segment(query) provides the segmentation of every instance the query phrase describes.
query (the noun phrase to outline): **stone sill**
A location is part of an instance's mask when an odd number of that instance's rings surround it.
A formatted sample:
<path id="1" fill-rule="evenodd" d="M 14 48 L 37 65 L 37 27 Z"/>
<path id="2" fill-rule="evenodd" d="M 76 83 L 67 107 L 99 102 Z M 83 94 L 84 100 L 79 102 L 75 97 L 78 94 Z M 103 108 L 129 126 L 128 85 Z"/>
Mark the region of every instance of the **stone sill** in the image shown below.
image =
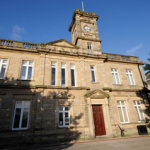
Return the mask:
<path id="1" fill-rule="evenodd" d="M 99 84 L 99 82 L 93 82 L 91 81 L 92 84 Z"/>
<path id="2" fill-rule="evenodd" d="M 118 86 L 125 86 L 122 84 L 113 84 L 111 85 Z"/>

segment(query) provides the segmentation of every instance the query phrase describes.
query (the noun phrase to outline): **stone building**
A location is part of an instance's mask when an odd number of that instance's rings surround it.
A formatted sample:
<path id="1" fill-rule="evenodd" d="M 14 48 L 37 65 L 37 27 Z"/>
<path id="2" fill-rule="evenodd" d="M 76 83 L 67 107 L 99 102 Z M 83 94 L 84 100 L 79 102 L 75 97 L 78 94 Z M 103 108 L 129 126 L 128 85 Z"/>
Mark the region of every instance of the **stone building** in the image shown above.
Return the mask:
<path id="1" fill-rule="evenodd" d="M 31 143 L 29 144 L 48 142 L 77 139 L 86 139 L 98 137 L 116 137 L 121 136 L 120 123 L 124 131 L 125 136 L 133 135 L 137 135 L 138 131 L 137 127 L 140 125 L 145 125 L 149 133 L 149 126 L 148 103 L 146 94 L 141 91 L 144 87 L 145 78 L 142 69 L 143 62 L 137 57 L 122 55 L 107 53 L 103 53 L 101 49 L 101 43 L 97 26 L 97 21 L 99 17 L 93 13 L 83 11 L 76 9 L 73 14 L 72 21 L 69 30 L 72 35 L 72 43 L 63 39 L 51 42 L 41 44 L 24 42 L 0 39 L 0 135 L 1 145 Z"/>

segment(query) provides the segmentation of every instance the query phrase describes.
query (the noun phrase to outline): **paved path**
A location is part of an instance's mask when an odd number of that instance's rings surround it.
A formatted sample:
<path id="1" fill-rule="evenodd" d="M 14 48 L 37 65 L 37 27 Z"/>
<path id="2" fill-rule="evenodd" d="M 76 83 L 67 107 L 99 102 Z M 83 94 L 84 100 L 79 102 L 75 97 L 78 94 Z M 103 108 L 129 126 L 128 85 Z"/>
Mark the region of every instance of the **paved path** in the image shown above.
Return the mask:
<path id="1" fill-rule="evenodd" d="M 55 146 L 43 147 L 37 148 L 29 148 L 28 150 L 61 150 L 150 150 L 150 136 L 141 136 L 137 137 L 121 138 L 110 139 L 104 140 L 97 140 L 89 141 L 79 142 L 72 144 L 71 143 L 67 145 Z"/>

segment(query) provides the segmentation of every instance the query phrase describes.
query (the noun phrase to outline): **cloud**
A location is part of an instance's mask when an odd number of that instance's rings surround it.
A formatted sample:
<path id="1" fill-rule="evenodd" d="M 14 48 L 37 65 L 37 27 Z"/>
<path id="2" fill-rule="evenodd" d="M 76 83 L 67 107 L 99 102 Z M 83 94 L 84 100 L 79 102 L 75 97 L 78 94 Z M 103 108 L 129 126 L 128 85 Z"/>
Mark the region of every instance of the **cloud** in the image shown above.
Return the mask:
<path id="1" fill-rule="evenodd" d="M 22 40 L 21 34 L 26 30 L 22 27 L 21 27 L 17 24 L 13 27 L 11 36 L 13 39 L 14 40 Z"/>
<path id="2" fill-rule="evenodd" d="M 138 49 L 142 48 L 142 44 L 141 44 L 137 45 L 137 46 L 130 49 L 126 51 L 126 54 L 129 55 L 134 55 L 134 54 Z"/>

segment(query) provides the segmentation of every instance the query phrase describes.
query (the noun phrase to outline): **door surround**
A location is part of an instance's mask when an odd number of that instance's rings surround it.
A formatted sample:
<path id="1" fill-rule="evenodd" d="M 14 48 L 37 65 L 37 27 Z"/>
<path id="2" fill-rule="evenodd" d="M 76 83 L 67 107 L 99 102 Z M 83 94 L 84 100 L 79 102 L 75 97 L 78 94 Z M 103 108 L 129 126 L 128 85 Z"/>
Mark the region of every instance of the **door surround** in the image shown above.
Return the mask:
<path id="1" fill-rule="evenodd" d="M 102 105 L 103 110 L 103 114 L 105 127 L 106 135 L 102 135 L 101 137 L 112 137 L 112 130 L 110 118 L 109 107 L 108 109 L 109 105 L 108 100 L 109 99 L 109 95 L 101 90 L 98 89 L 96 90 L 91 91 L 86 94 L 85 95 L 86 101 L 87 99 L 88 107 L 89 117 L 90 133 L 91 137 L 96 137 L 95 132 L 95 127 L 94 123 L 93 112 L 92 105 Z"/>

